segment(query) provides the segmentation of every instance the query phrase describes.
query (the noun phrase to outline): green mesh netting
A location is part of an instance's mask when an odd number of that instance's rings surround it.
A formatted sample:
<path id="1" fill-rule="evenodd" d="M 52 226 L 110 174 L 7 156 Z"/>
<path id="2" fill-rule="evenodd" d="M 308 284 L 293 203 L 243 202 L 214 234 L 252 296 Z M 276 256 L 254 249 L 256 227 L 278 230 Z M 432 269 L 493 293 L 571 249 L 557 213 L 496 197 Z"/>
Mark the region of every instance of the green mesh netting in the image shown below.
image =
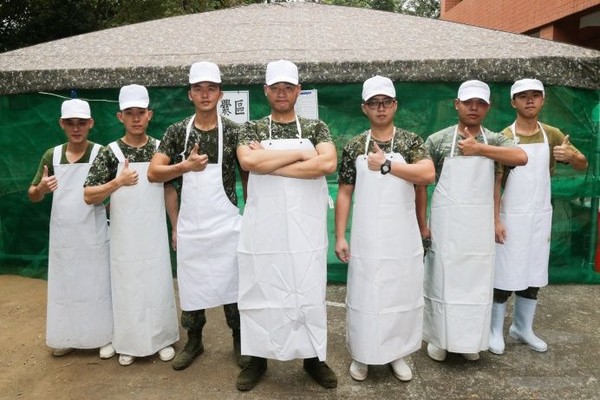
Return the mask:
<path id="1" fill-rule="evenodd" d="M 63 98 L 43 93 L 0 96 L 0 145 L 4 150 L 0 158 L 0 273 L 45 278 L 47 269 L 48 231 L 51 195 L 41 203 L 29 203 L 26 193 L 44 150 L 64 142 L 64 135 L 58 125 L 59 111 Z M 596 253 L 598 204 L 598 158 L 600 154 L 599 125 L 599 91 L 557 87 L 546 87 L 546 104 L 540 119 L 570 134 L 571 140 L 588 158 L 590 165 L 587 173 L 576 172 L 560 164 L 552 181 L 554 213 L 550 267 L 550 282 L 600 283 L 600 273 L 595 272 L 594 257 Z M 453 102 L 459 83 L 396 83 L 399 102 L 396 124 L 424 137 L 457 122 Z M 368 128 L 368 122 L 360 110 L 361 84 L 304 85 L 304 89 L 318 89 L 319 116 L 329 125 L 339 150 L 353 136 Z M 78 91 L 78 96 L 90 101 L 95 124 L 89 139 L 104 144 L 123 136 L 122 125 L 116 120 L 118 89 Z M 151 106 L 155 112 L 148 132 L 159 139 L 168 125 L 193 113 L 193 108 L 187 97 L 187 87 L 177 88 L 150 88 Z M 514 121 L 514 112 L 509 103 L 509 84 L 491 84 L 493 104 L 484 125 L 497 132 Z M 252 119 L 266 115 L 269 111 L 261 85 L 224 87 L 224 90 L 250 90 L 250 115 Z M 328 277 L 330 281 L 345 282 L 347 265 L 339 262 L 334 255 L 333 210 L 329 212 L 330 244 L 328 258 Z M 335 200 L 337 193 L 336 175 L 328 177 L 330 193 Z M 69 97 L 69 91 L 54 94 Z"/>

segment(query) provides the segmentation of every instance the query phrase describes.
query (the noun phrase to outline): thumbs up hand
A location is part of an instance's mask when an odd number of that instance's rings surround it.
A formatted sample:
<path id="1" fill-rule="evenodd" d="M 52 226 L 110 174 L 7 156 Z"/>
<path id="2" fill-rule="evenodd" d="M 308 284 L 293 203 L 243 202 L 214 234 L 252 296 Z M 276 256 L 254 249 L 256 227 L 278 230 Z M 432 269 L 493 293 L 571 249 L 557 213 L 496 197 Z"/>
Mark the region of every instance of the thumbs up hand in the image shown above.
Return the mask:
<path id="1" fill-rule="evenodd" d="M 374 152 L 369 152 L 367 158 L 368 168 L 373 171 L 380 171 L 381 166 L 383 165 L 386 159 L 385 155 L 381 149 L 376 142 L 373 142 L 374 148 Z"/>
<path id="2" fill-rule="evenodd" d="M 124 166 L 121 172 L 117 178 L 120 182 L 122 186 L 132 186 L 137 184 L 139 177 L 137 171 L 129 168 L 129 161 L 126 159 L 124 163 Z"/>
<path id="3" fill-rule="evenodd" d="M 463 131 L 463 135 L 464 139 L 458 141 L 458 147 L 461 151 L 463 155 L 468 156 L 473 156 L 478 155 L 479 148 L 481 144 L 476 141 L 474 137 L 466 126 Z"/>
<path id="4" fill-rule="evenodd" d="M 196 143 L 192 149 L 188 157 L 184 162 L 186 163 L 186 171 L 202 171 L 205 169 L 208 162 L 208 156 L 205 154 L 199 154 L 199 145 Z"/>
<path id="5" fill-rule="evenodd" d="M 566 135 L 563 140 L 562 144 L 559 146 L 554 146 L 553 151 L 554 158 L 559 162 L 568 163 L 571 161 L 575 153 L 571 144 L 570 141 L 569 135 Z"/>
<path id="6" fill-rule="evenodd" d="M 58 182 L 55 175 L 49 176 L 48 166 L 44 164 L 42 177 L 40 182 L 37 186 L 38 191 L 43 194 L 54 192 L 58 187 Z"/>

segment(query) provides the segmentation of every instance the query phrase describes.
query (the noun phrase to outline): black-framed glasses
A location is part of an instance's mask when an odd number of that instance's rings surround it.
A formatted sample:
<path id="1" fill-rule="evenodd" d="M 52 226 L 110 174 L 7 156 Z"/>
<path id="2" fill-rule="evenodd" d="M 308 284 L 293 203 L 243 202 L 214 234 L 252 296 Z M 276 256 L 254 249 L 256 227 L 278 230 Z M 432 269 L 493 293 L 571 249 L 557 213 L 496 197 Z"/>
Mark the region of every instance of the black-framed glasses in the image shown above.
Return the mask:
<path id="1" fill-rule="evenodd" d="M 371 100 L 367 101 L 364 103 L 369 109 L 373 110 L 377 110 L 381 105 L 386 109 L 392 108 L 396 101 L 396 100 L 392 98 L 385 98 L 387 99 L 379 100 Z"/>

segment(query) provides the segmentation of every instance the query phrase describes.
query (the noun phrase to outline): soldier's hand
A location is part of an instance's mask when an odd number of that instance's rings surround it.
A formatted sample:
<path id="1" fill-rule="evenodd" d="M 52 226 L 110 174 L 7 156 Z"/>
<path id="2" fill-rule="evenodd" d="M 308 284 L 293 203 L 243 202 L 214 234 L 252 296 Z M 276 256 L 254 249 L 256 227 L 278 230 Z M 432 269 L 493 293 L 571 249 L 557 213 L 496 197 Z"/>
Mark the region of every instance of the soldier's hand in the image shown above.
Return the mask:
<path id="1" fill-rule="evenodd" d="M 44 164 L 43 170 L 43 174 L 40 182 L 37 186 L 37 189 L 40 193 L 45 194 L 50 192 L 54 192 L 58 187 L 58 182 L 55 176 L 49 176 L 48 167 Z"/>
<path id="2" fill-rule="evenodd" d="M 132 186 L 137 184 L 139 179 L 138 172 L 133 169 L 129 169 L 129 161 L 126 159 L 124 163 L 124 167 L 118 177 L 119 181 L 120 181 L 122 186 Z"/>
<path id="3" fill-rule="evenodd" d="M 187 171 L 197 171 L 195 172 L 203 171 L 208 163 L 208 156 L 205 154 L 199 154 L 199 145 L 195 144 L 190 153 L 186 161 L 188 165 Z"/>

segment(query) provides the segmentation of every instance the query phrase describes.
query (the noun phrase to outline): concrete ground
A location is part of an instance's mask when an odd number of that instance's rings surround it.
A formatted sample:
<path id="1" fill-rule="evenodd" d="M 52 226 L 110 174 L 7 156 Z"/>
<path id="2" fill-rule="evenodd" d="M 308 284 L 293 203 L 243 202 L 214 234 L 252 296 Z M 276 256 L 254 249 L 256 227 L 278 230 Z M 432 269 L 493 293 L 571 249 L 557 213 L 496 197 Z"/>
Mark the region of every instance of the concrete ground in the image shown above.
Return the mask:
<path id="1" fill-rule="evenodd" d="M 235 389 L 235 380 L 239 371 L 231 352 L 231 337 L 221 309 L 209 309 L 205 335 L 205 353 L 188 369 L 177 372 L 156 356 L 140 359 L 128 367 L 119 366 L 116 356 L 109 360 L 100 360 L 96 351 L 78 351 L 61 358 L 53 357 L 45 344 L 45 319 L 46 281 L 6 275 L 0 277 L 0 399 L 264 399 L 387 399 L 391 398 L 436 399 L 600 399 L 600 286 L 563 285 L 547 287 L 540 292 L 540 303 L 536 320 L 536 332 L 550 344 L 548 353 L 537 353 L 508 339 L 506 353 L 499 357 L 483 351 L 480 361 L 470 363 L 458 355 L 450 354 L 445 362 L 435 362 L 426 355 L 425 346 L 411 357 L 414 379 L 407 384 L 394 378 L 388 365 L 371 367 L 366 382 L 353 382 L 348 373 L 350 358 L 345 347 L 345 285 L 330 285 L 327 291 L 329 331 L 328 363 L 338 374 L 339 383 L 336 389 L 324 389 L 314 383 L 302 369 L 301 361 L 279 362 L 269 360 L 269 367 L 261 382 L 251 392 L 241 393 Z M 184 343 L 183 339 L 175 345 L 178 350 Z"/>

